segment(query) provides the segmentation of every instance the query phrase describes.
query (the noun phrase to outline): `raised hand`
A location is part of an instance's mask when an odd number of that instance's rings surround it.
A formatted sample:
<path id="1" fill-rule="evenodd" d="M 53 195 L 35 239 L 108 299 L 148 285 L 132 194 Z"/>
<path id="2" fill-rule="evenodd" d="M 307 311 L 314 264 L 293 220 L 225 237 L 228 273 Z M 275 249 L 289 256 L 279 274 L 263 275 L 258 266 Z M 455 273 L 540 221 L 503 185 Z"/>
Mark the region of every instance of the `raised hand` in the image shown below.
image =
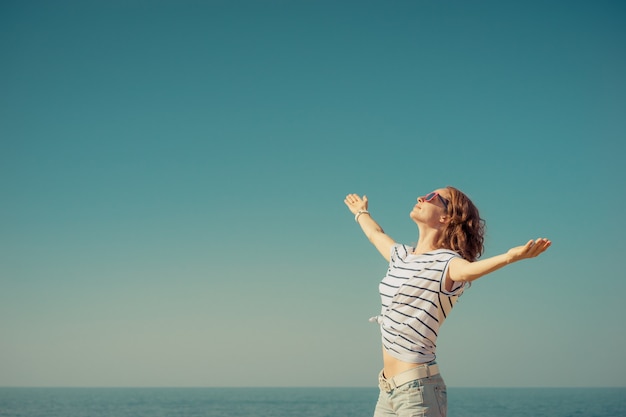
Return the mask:
<path id="1" fill-rule="evenodd" d="M 359 195 L 355 194 L 348 194 L 344 200 L 344 202 L 352 213 L 355 214 L 361 211 L 366 211 L 368 208 L 368 201 L 367 196 L 360 197 Z"/>

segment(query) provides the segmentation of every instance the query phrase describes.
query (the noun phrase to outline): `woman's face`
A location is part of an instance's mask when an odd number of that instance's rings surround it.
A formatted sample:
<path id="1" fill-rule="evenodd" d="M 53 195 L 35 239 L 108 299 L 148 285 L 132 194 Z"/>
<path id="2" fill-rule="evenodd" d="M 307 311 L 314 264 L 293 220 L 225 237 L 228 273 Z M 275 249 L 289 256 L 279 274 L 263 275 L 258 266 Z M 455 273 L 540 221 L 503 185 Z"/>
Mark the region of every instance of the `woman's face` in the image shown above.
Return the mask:
<path id="1" fill-rule="evenodd" d="M 410 216 L 414 221 L 432 225 L 433 226 L 440 224 L 442 219 L 445 218 L 450 201 L 450 193 L 448 189 L 444 188 L 440 188 L 417 198 L 417 202 L 411 212 Z"/>

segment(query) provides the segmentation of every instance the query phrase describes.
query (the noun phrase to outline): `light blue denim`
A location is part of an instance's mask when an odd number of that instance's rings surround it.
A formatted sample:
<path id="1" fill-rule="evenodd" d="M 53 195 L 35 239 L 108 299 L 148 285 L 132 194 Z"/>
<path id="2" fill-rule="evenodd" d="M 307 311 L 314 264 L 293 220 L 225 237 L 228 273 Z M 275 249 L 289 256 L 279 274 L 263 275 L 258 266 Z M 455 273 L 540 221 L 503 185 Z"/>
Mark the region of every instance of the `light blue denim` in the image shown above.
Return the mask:
<path id="1" fill-rule="evenodd" d="M 374 417 L 446 417 L 447 413 L 447 395 L 446 386 L 442 377 L 438 374 L 430 377 L 418 379 L 407 383 L 387 393 L 381 389 L 374 413 Z"/>

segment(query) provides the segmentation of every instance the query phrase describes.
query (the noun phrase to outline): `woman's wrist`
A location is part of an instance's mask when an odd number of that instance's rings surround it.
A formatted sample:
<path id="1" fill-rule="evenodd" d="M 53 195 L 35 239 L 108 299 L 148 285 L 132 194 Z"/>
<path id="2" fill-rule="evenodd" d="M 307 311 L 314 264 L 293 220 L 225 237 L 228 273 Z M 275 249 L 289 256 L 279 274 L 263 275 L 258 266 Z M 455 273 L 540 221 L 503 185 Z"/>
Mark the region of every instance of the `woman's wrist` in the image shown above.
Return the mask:
<path id="1" fill-rule="evenodd" d="M 363 214 L 369 214 L 369 211 L 365 210 L 359 210 L 355 215 L 355 222 L 359 223 L 358 222 L 359 217 Z"/>

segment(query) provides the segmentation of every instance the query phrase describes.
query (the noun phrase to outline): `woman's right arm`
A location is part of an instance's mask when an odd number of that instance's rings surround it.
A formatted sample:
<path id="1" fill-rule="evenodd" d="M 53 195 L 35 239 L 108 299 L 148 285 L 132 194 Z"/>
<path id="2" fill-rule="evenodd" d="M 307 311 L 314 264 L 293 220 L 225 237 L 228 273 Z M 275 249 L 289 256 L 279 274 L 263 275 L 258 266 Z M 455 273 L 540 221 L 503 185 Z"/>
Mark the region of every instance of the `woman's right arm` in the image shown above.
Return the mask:
<path id="1" fill-rule="evenodd" d="M 365 194 L 362 198 L 356 194 L 348 194 L 344 201 L 347 206 L 354 215 L 356 220 L 369 240 L 388 262 L 390 259 L 391 248 L 395 243 L 395 241 L 385 233 L 381 227 L 371 216 L 367 210 L 368 208 L 368 200 Z"/>

